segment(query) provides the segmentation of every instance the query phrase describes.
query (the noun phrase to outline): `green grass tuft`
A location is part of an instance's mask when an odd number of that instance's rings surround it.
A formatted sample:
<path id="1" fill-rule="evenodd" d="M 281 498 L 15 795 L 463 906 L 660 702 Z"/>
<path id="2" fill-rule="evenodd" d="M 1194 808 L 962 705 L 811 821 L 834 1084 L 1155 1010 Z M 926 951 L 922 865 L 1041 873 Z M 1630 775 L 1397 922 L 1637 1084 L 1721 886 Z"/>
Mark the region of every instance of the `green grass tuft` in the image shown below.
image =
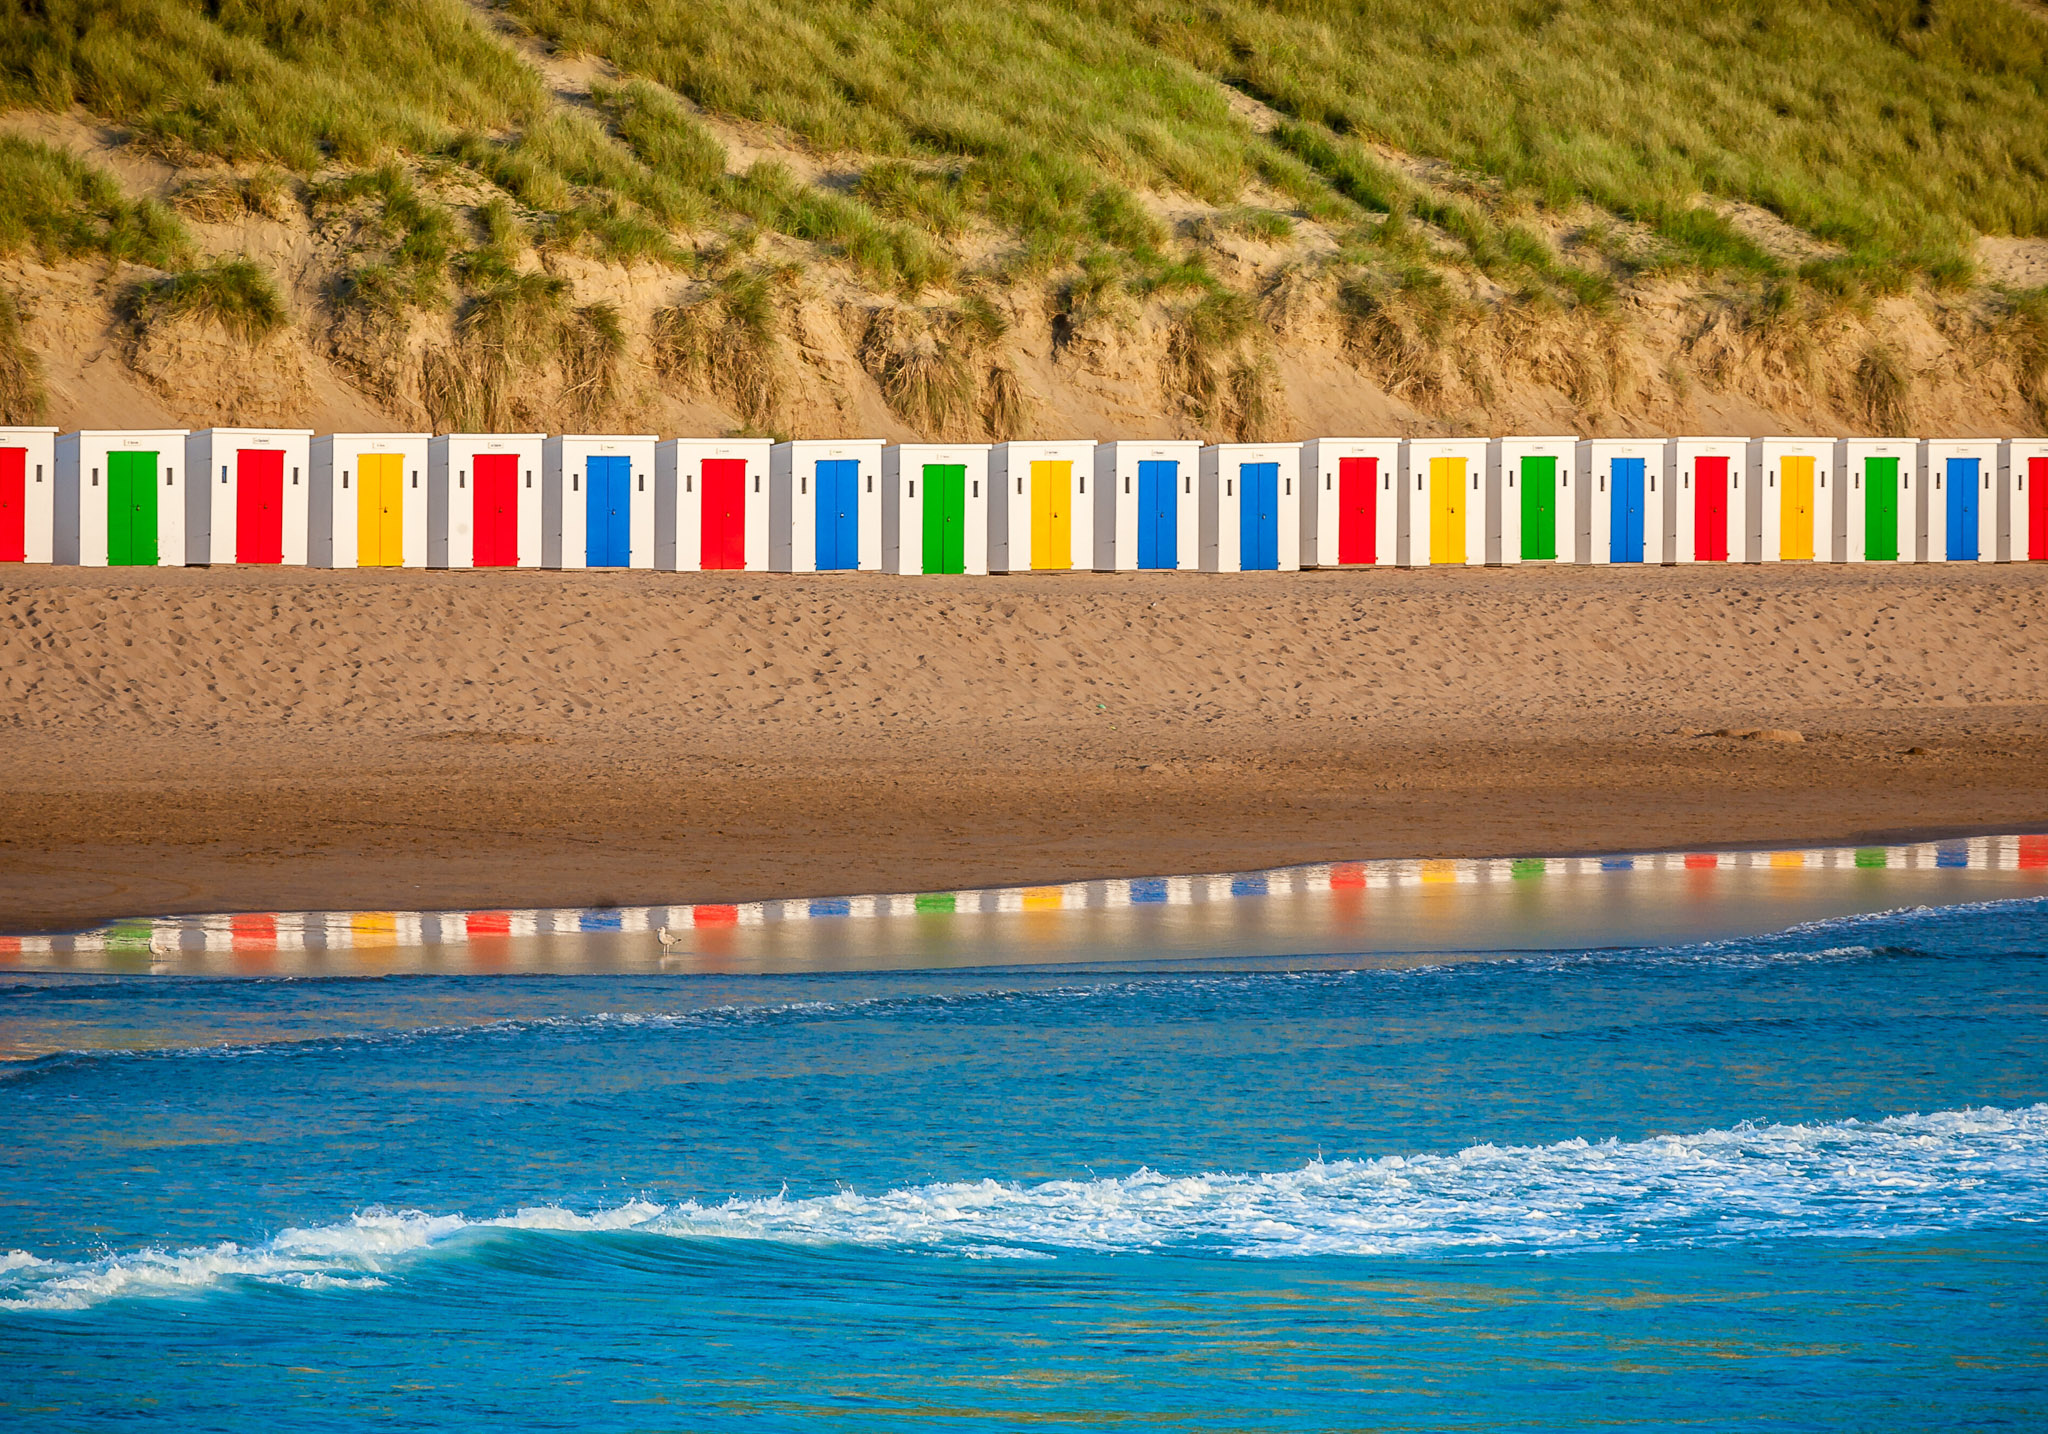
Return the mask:
<path id="1" fill-rule="evenodd" d="M 94 255 L 168 269 L 187 261 L 192 251 L 191 239 L 173 213 L 153 200 L 130 201 L 110 175 L 64 151 L 32 140 L 0 134 L 0 255 L 32 250 L 46 262 Z"/>
<path id="2" fill-rule="evenodd" d="M 291 318 L 268 272 L 253 262 L 238 257 L 137 284 L 130 289 L 125 300 L 125 312 L 139 333 L 165 320 L 185 319 L 215 324 L 247 342 L 257 342 L 287 327 Z"/>

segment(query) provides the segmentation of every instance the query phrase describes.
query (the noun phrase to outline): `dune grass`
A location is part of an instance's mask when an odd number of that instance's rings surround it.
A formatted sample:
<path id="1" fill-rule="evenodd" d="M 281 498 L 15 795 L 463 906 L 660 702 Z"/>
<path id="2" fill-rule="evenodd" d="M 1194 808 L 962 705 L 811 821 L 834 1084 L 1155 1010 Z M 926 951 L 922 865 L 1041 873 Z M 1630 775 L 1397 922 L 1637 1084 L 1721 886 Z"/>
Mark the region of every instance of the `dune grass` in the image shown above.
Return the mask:
<path id="1" fill-rule="evenodd" d="M 125 300 L 127 315 L 138 331 L 145 331 L 161 320 L 184 318 L 213 323 L 250 343 L 263 339 L 290 324 L 289 313 L 268 272 L 248 259 L 236 258 L 189 269 L 162 278 L 140 282 L 130 289 Z"/>
<path id="2" fill-rule="evenodd" d="M 31 251 L 47 261 L 93 255 L 165 268 L 174 267 L 191 254 L 191 239 L 173 212 L 152 200 L 130 200 L 112 176 L 62 150 L 24 138 L 0 135 L 0 255 Z"/>
<path id="3" fill-rule="evenodd" d="M 536 247 L 572 247 L 620 262 L 693 263 L 680 234 L 757 224 L 830 249 L 871 284 L 913 296 L 954 276 L 947 242 L 984 223 L 1012 240 L 993 265 L 1007 279 L 1057 273 L 1071 317 L 1109 306 L 1103 276 L 1138 293 L 1171 292 L 1186 254 L 1147 196 L 1182 195 L 1216 211 L 1191 237 L 1235 232 L 1283 243 L 1298 215 L 1332 226 L 1362 278 L 1352 291 L 1367 329 L 1426 331 L 1431 304 L 1413 272 L 1461 264 L 1534 301 L 1601 307 L 1619 270 L 1681 269 L 1762 289 L 1789 281 L 1837 298 L 1970 282 L 1976 234 L 2048 235 L 2048 19 L 2007 0 L 1317 0 L 499 0 L 508 17 L 560 52 L 604 56 L 621 77 L 594 85 L 589 108 L 556 104 L 533 69 L 462 0 L 367 0 L 325 8 L 290 0 L 43 0 L 0 29 L 0 103 L 88 107 L 165 150 L 319 175 L 441 160 L 465 167 L 519 206 Z M 0 149 L 0 245 L 169 258 L 184 242 L 175 221 L 16 143 Z M 362 290 L 427 301 L 450 263 L 488 288 L 505 267 L 398 215 L 402 251 L 361 272 Z M 827 181 L 803 182 L 772 162 L 738 172 L 693 109 L 768 125 L 831 162 Z M 1828 243 L 1836 252 L 1793 269 L 1749 236 L 1719 201 L 1756 205 Z M 1550 236 L 1586 203 L 1627 222 L 1631 245 L 1563 251 Z M 1390 151 L 1443 162 L 1422 178 Z M 1251 123 L 1247 101 L 1278 116 Z"/>

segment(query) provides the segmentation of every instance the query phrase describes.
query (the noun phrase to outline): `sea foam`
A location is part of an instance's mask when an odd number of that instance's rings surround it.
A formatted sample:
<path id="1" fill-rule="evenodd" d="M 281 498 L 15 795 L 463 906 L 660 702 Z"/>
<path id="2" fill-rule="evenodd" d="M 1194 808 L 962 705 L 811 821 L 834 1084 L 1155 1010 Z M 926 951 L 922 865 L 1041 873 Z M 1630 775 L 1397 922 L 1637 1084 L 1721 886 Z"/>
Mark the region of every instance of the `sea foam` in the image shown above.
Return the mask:
<path id="1" fill-rule="evenodd" d="M 1821 1237 L 1877 1239 L 2048 1218 L 2048 1104 L 2013 1110 L 1982 1108 L 1816 1124 L 1758 1124 L 1627 1142 L 1574 1140 L 1530 1148 L 1476 1145 L 1453 1153 L 1322 1161 L 1284 1172 L 1169 1174 L 1143 1169 L 1124 1176 L 1023 1184 L 992 1179 L 794 1198 L 781 1194 L 713 1203 L 636 1200 L 589 1212 L 542 1205 L 491 1218 L 367 1208 L 340 1224 L 288 1229 L 262 1244 L 138 1250 L 75 1261 L 0 1253 L 0 1309 L 82 1310 L 112 1299 L 199 1294 L 242 1281 L 314 1289 L 375 1287 L 419 1259 L 447 1256 L 509 1232 L 606 1233 L 896 1250 L 965 1259 L 1055 1257 L 1064 1253 L 1172 1253 L 1218 1257 L 1419 1257 Z"/>

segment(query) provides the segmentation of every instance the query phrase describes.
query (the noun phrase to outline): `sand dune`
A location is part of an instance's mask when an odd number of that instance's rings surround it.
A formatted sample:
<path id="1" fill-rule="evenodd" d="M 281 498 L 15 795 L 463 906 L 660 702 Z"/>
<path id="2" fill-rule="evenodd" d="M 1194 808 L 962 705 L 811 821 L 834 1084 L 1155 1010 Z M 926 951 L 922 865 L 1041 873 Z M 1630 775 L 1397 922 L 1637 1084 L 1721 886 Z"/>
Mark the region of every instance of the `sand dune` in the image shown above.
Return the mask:
<path id="1" fill-rule="evenodd" d="M 61 922 L 116 911 L 739 897 L 1228 867 L 1331 856 L 1464 854 L 1851 836 L 1867 831 L 2048 822 L 2047 582 L 2032 569 L 1531 569 L 1220 576 L 1144 575 L 966 579 L 748 575 L 11 570 L 0 581 L 0 924 Z M 1801 730 L 1797 746 L 1697 735 L 1756 726 Z"/>

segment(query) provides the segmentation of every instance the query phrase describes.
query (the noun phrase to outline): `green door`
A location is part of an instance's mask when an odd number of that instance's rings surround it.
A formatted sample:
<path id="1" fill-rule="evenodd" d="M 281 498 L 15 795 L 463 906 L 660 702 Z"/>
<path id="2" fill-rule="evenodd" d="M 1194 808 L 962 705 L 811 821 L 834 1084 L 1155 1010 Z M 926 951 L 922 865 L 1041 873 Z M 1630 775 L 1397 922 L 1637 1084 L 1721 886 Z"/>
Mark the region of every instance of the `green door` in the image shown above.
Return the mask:
<path id="1" fill-rule="evenodd" d="M 109 566 L 155 566 L 158 561 L 158 537 L 157 453 L 124 451 L 108 453 L 107 527 L 107 554 Z"/>
<path id="2" fill-rule="evenodd" d="M 930 574 L 964 574 L 965 465 L 925 465 L 922 471 L 926 487 L 923 509 L 923 572 Z"/>
<path id="3" fill-rule="evenodd" d="M 1865 536 L 1866 560 L 1898 560 L 1898 459 L 1873 457 L 1866 460 L 1864 479 L 1867 489 L 1865 497 L 1866 531 Z"/>
<path id="4" fill-rule="evenodd" d="M 1530 456 L 1523 459 L 1521 465 L 1521 557 L 1526 560 L 1555 560 L 1557 556 L 1555 511 L 1556 491 L 1556 458 Z"/>

